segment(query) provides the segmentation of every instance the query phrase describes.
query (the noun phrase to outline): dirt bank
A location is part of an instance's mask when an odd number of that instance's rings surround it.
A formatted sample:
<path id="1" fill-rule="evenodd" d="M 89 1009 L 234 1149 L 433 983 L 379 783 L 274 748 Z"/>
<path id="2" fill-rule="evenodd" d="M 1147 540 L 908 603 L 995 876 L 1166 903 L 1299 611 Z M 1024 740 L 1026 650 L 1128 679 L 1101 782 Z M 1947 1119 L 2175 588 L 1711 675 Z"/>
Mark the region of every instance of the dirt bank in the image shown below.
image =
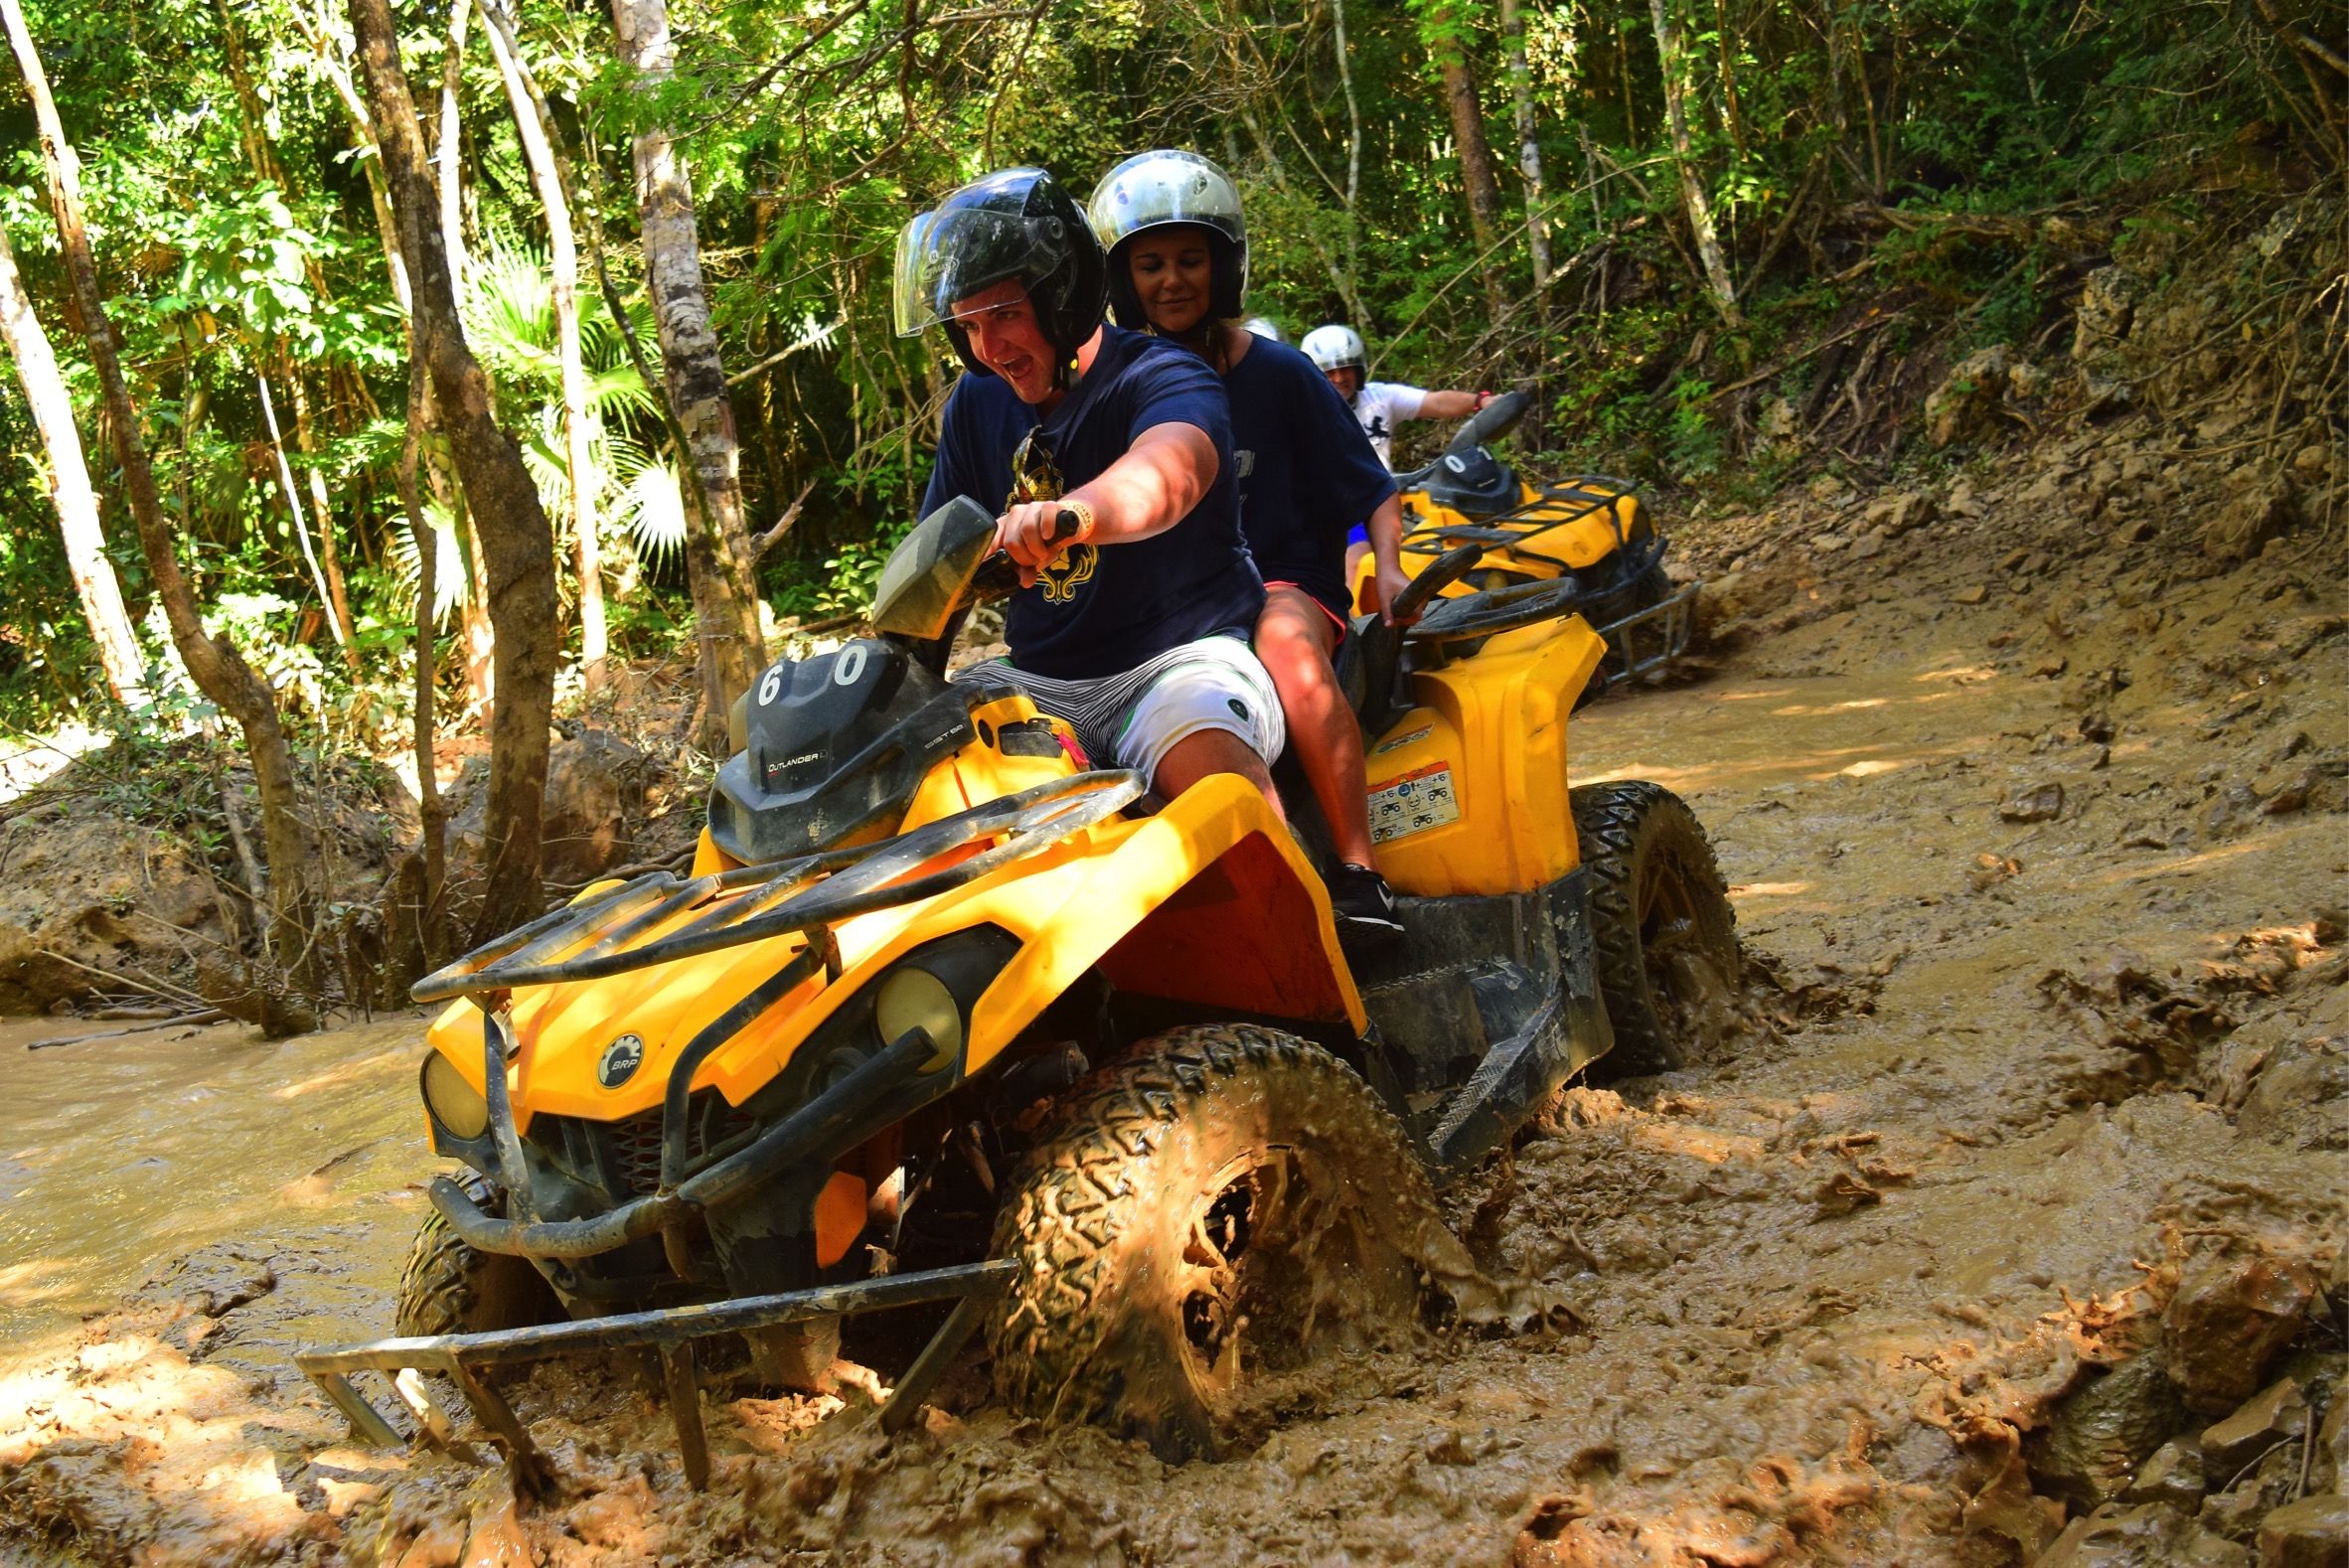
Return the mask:
<path id="1" fill-rule="evenodd" d="M 713 1403 L 714 1487 L 687 1491 L 657 1404 L 625 1376 L 549 1372 L 516 1390 L 561 1472 L 557 1499 L 517 1510 L 498 1473 L 358 1451 L 283 1358 L 294 1343 L 380 1333 L 429 1165 L 414 1134 L 406 1024 L 265 1048 L 225 1030 L 188 1042 L 71 1046 L 20 1059 L 5 1119 L 13 1248 L 0 1296 L 20 1355 L 0 1386 L 0 1535 L 15 1558 L 62 1562 L 348 1561 L 371 1564 L 858 1562 L 1935 1563 L 2251 1561 L 2262 1524 L 2297 1491 L 2338 1491 L 2340 1335 L 2349 1098 L 2342 812 L 2349 789 L 2349 644 L 2339 527 L 2286 520 L 2245 553 L 2210 539 L 2229 497 L 2220 466 L 2163 458 L 2155 433 L 2120 424 L 1885 495 L 1801 492 L 1761 514 L 1686 531 L 1732 612 L 1709 680 L 1600 705 L 1574 718 L 1577 779 L 1649 776 L 1693 801 L 1728 871 L 1770 1025 L 1729 1057 L 1666 1078 L 1572 1089 L 1518 1151 L 1458 1197 L 1460 1227 L 1491 1262 L 1546 1281 L 1580 1320 L 1567 1333 L 1398 1346 L 1290 1390 L 1260 1448 L 1228 1463 L 1173 1469 L 1097 1433 L 1017 1425 L 986 1403 L 976 1362 L 950 1379 L 925 1430 L 884 1443 L 862 1406 L 745 1396 Z M 63 1312 L 104 1304 L 155 1264 L 154 1282 L 61 1338 Z M 2321 452 L 2292 503 L 2338 484 Z"/>

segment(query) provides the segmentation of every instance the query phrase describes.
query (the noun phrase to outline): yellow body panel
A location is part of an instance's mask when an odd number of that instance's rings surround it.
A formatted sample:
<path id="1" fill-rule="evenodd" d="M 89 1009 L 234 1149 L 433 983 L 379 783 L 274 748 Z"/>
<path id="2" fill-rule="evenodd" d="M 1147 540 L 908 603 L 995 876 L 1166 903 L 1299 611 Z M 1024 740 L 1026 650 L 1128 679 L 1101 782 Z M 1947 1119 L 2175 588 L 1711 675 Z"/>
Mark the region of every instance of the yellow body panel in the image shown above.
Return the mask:
<path id="1" fill-rule="evenodd" d="M 1494 635 L 1473 658 L 1412 675 L 1415 707 L 1368 749 L 1365 766 L 1380 866 L 1396 891 L 1425 896 L 1508 893 L 1539 886 L 1573 869 L 1580 861 L 1568 794 L 1567 718 L 1574 702 L 1605 653 L 1605 643 L 1579 615 Z"/>
<path id="2" fill-rule="evenodd" d="M 1112 956 L 1147 993 L 1242 1006 L 1240 1010 L 1346 1020 L 1357 1033 L 1367 1021 L 1338 950 L 1325 888 L 1287 831 L 1242 779 L 1217 776 L 1196 785 L 1155 818 L 1111 818 L 943 895 L 850 919 L 833 928 L 844 969 L 836 982 L 814 975 L 708 1059 L 693 1079 L 737 1106 L 783 1071 L 796 1048 L 844 1003 L 914 946 L 989 923 L 1020 939 L 1021 949 L 979 1001 L 968 1025 L 967 1068 L 983 1068 L 1085 969 Z M 610 978 L 530 988 L 515 994 L 510 1017 L 519 1048 L 508 1076 L 519 1131 L 540 1111 L 610 1122 L 660 1105 L 671 1064 L 697 1033 L 803 950 L 798 935 L 784 935 Z M 991 743 L 1004 723 L 1038 716 L 1024 698 L 1008 698 L 977 710 L 981 736 L 931 772 L 915 794 L 905 830 L 1076 769 L 1069 756 L 1008 756 Z M 461 1000 L 434 1020 L 428 1039 L 478 1089 L 482 1087 L 481 1014 Z M 625 1032 L 644 1041 L 643 1065 L 615 1089 L 601 1087 L 594 1069 L 607 1044 Z M 1187 966 L 1158 962 L 1197 943 L 1201 932 L 1245 950 Z M 705 834 L 694 864 L 698 873 L 730 866 Z M 1152 938 L 1112 954 L 1146 925 Z M 700 915 L 703 908 L 673 916 L 672 928 Z"/>

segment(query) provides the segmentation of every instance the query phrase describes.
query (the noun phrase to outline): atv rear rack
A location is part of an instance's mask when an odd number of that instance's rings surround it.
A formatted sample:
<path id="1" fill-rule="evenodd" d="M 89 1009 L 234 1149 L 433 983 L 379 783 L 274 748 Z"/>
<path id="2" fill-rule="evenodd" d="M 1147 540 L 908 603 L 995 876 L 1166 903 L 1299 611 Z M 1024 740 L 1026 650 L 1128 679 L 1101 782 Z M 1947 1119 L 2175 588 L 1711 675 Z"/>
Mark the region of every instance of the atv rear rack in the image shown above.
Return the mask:
<path id="1" fill-rule="evenodd" d="M 496 1332 L 392 1338 L 296 1352 L 295 1361 L 349 1420 L 361 1442 L 396 1448 L 403 1442 L 397 1428 L 352 1383 L 352 1374 L 368 1369 L 386 1374 L 417 1426 L 421 1441 L 475 1463 L 480 1456 L 453 1438 L 450 1422 L 416 1372 L 440 1372 L 456 1383 L 477 1417 L 503 1448 L 519 1489 L 542 1495 L 552 1486 L 552 1469 L 510 1404 L 483 1375 L 489 1369 L 570 1354 L 657 1349 L 687 1480 L 698 1490 L 707 1485 L 709 1463 L 694 1340 L 828 1317 L 953 1300 L 956 1306 L 895 1385 L 879 1412 L 883 1431 L 894 1434 L 907 1425 L 1017 1268 L 1012 1260 L 992 1261 L 770 1295 Z"/>

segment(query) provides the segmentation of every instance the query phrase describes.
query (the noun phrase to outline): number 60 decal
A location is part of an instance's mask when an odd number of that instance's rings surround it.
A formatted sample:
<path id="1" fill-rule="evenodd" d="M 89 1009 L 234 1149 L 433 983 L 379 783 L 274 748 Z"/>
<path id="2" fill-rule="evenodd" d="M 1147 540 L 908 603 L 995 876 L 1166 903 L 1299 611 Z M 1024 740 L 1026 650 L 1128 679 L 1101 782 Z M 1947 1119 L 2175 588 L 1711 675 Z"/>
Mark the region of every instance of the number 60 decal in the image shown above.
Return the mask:
<path id="1" fill-rule="evenodd" d="M 779 662 L 766 671 L 757 689 L 757 704 L 762 706 L 771 705 L 780 694 L 783 680 L 783 664 Z"/>

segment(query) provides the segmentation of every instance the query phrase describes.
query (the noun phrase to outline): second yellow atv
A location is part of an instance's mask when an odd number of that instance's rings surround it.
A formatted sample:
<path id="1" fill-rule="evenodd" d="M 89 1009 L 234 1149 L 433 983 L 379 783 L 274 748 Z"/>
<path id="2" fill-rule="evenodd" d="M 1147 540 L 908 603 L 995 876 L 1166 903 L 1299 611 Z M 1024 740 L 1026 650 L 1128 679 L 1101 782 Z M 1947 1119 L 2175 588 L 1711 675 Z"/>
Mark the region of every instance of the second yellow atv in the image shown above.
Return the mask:
<path id="1" fill-rule="evenodd" d="M 1664 668 L 1685 653 L 1694 627 L 1699 583 L 1675 584 L 1662 565 L 1667 545 L 1628 481 L 1600 475 L 1577 475 L 1537 487 L 1523 480 L 1489 448 L 1520 421 L 1530 401 L 1523 391 L 1498 396 L 1460 428 L 1437 460 L 1397 476 L 1404 522 L 1402 552 L 1405 569 L 1417 574 L 1451 549 L 1474 545 L 1480 559 L 1446 591 L 1454 595 L 1570 579 L 1580 588 L 1576 605 L 1608 649 L 1589 691 L 1592 695 Z M 1358 564 L 1354 588 L 1360 608 L 1373 565 L 1366 554 Z"/>
<path id="2" fill-rule="evenodd" d="M 1557 581 L 1431 600 L 1480 557 L 1456 549 L 1411 585 L 1426 614 L 1405 633 L 1361 621 L 1343 664 L 1366 734 L 1374 824 L 1409 937 L 1390 952 L 1349 964 L 1300 839 L 1244 781 L 1223 775 L 1156 803 L 1137 774 L 1085 770 L 1065 729 L 1021 697 L 987 696 L 942 677 L 965 612 L 1002 582 L 990 515 L 959 502 L 923 521 L 881 574 L 870 639 L 768 669 L 736 713 L 736 751 L 719 772 L 693 873 L 606 883 L 418 984 L 418 999 L 452 1001 L 430 1030 L 419 1081 L 430 1147 L 464 1169 L 435 1179 L 398 1304 L 399 1337 L 298 1357 L 367 1439 L 399 1437 L 353 1376 L 386 1371 L 424 1440 L 462 1447 L 419 1371 L 451 1376 L 527 1484 L 545 1464 L 490 1371 L 553 1354 L 632 1347 L 660 1352 L 689 1478 L 706 1478 L 697 1346 L 738 1333 L 765 1379 L 809 1387 L 832 1376 L 844 1318 L 929 1302 L 955 1306 L 897 1381 L 882 1424 L 902 1425 L 969 1334 L 985 1331 L 998 1394 L 1022 1413 L 1108 1423 L 1171 1458 L 1213 1453 L 1228 1415 L 1257 1380 L 1378 1323 L 1410 1322 L 1432 1280 L 1470 1272 L 1465 1251 L 1429 1217 L 1428 1184 L 1497 1147 L 1574 1072 L 1609 1051 L 1630 1071 L 1679 1065 L 1740 975 L 1732 913 L 1706 838 L 1685 805 L 1652 783 L 1570 785 L 1566 716 L 1605 650 Z"/>

